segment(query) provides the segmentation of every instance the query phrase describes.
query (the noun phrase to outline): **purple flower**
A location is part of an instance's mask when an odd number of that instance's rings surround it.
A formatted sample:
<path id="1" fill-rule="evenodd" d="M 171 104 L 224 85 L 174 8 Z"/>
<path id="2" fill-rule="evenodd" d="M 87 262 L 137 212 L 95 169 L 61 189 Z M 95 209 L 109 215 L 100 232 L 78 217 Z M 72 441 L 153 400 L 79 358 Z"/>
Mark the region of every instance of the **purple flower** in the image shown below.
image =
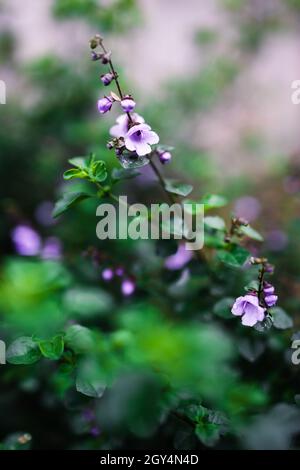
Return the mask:
<path id="1" fill-rule="evenodd" d="M 122 266 L 118 266 L 115 270 L 115 273 L 118 277 L 122 277 L 124 274 L 124 268 Z"/>
<path id="2" fill-rule="evenodd" d="M 127 114 L 121 114 L 116 120 L 117 124 L 113 126 L 110 130 L 110 135 L 117 138 L 123 137 L 124 138 L 128 131 L 130 122 Z M 134 112 L 131 116 L 132 120 L 136 123 L 141 124 L 145 122 L 143 117 Z"/>
<path id="3" fill-rule="evenodd" d="M 172 154 L 168 151 L 161 151 L 159 152 L 158 153 L 159 159 L 162 164 L 168 163 L 171 159 L 172 158 Z"/>
<path id="4" fill-rule="evenodd" d="M 131 278 L 127 278 L 122 281 L 121 288 L 122 293 L 124 296 L 128 296 L 132 295 L 135 291 L 136 287 L 136 285 L 133 279 Z"/>
<path id="5" fill-rule="evenodd" d="M 12 239 L 17 253 L 24 256 L 33 256 L 37 255 L 40 251 L 41 247 L 41 239 L 38 233 L 30 227 L 25 225 L 19 225 L 13 229 L 12 234 Z"/>
<path id="6" fill-rule="evenodd" d="M 139 156 L 143 156 L 150 153 L 151 149 L 150 145 L 155 144 L 159 142 L 159 138 L 157 134 L 151 130 L 150 126 L 146 124 L 138 124 L 130 128 L 125 137 L 125 144 L 126 148 L 130 151 L 135 151 Z"/>
<path id="7" fill-rule="evenodd" d="M 104 86 L 108 86 L 112 81 L 114 79 L 114 75 L 113 74 L 109 72 L 110 73 L 108 73 L 101 75 L 100 80 L 101 78 L 101 80 L 104 85 Z"/>
<path id="8" fill-rule="evenodd" d="M 232 314 L 238 316 L 242 316 L 242 324 L 246 326 L 254 326 L 258 322 L 262 321 L 264 319 L 265 309 L 259 305 L 259 301 L 257 295 L 248 294 L 237 298 L 231 310 Z"/>
<path id="9" fill-rule="evenodd" d="M 272 295 L 268 296 L 265 296 L 264 301 L 265 299 L 265 305 L 266 303 L 267 307 L 271 307 L 275 305 L 278 299 L 278 296 L 276 295 Z"/>
<path id="10" fill-rule="evenodd" d="M 41 257 L 44 259 L 60 259 L 62 255 L 62 245 L 60 240 L 56 237 L 48 237 L 45 241 L 44 245 L 41 252 Z"/>
<path id="11" fill-rule="evenodd" d="M 129 113 L 133 111 L 136 105 L 136 103 L 131 96 L 125 96 L 121 101 L 121 106 L 126 113 Z"/>
<path id="12" fill-rule="evenodd" d="M 190 250 L 186 250 L 185 245 L 185 244 L 180 244 L 176 253 L 167 257 L 164 264 L 167 269 L 170 270 L 177 270 L 181 269 L 190 261 L 193 256 L 192 251 Z"/>
<path id="13" fill-rule="evenodd" d="M 234 211 L 236 217 L 244 217 L 250 222 L 251 222 L 256 219 L 261 211 L 261 205 L 259 201 L 254 197 L 250 196 L 245 196 L 240 198 L 235 202 Z"/>
<path id="14" fill-rule="evenodd" d="M 105 96 L 105 97 L 102 98 L 98 100 L 98 111 L 102 114 L 106 113 L 106 112 L 110 111 L 110 110 L 112 106 L 113 102 L 111 98 Z"/>
<path id="15" fill-rule="evenodd" d="M 93 426 L 90 431 L 90 434 L 94 437 L 98 437 L 100 434 L 101 433 L 99 427 L 97 426 Z"/>
<path id="16" fill-rule="evenodd" d="M 114 273 L 112 269 L 110 268 L 105 268 L 102 272 L 102 279 L 105 281 L 109 281 L 113 279 L 114 275 Z"/>

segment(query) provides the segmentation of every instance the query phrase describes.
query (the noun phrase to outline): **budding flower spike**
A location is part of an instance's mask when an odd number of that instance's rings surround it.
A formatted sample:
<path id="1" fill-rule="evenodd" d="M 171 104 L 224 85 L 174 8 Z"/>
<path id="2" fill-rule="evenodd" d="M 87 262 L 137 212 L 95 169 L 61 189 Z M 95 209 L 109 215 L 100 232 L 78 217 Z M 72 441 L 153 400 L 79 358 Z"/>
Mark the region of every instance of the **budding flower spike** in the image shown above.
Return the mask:
<path id="1" fill-rule="evenodd" d="M 100 114 L 104 114 L 109 111 L 110 111 L 111 107 L 112 107 L 113 101 L 110 97 L 106 97 L 105 95 L 105 97 L 98 100 L 98 110 Z"/>
<path id="2" fill-rule="evenodd" d="M 268 318 L 272 318 L 271 313 L 267 310 L 277 304 L 278 297 L 275 293 L 275 289 L 273 285 L 266 281 L 263 277 L 267 274 L 273 274 L 274 268 L 268 261 L 266 258 L 259 258 L 251 257 L 249 262 L 253 265 L 260 265 L 257 283 L 257 289 L 252 289 L 247 295 L 237 298 L 231 310 L 232 314 L 238 316 L 242 316 L 242 324 L 246 326 L 253 326 L 257 323 L 262 321 L 266 318 L 268 313 Z"/>

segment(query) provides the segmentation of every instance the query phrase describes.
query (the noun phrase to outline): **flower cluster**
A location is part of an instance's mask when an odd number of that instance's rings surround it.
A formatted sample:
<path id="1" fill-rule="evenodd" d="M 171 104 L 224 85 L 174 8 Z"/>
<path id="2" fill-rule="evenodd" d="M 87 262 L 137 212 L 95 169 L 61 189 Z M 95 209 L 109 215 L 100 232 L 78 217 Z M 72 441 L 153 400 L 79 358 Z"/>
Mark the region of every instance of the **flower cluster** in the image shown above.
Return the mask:
<path id="1" fill-rule="evenodd" d="M 241 316 L 243 325 L 252 327 L 258 323 L 264 321 L 266 316 L 271 313 L 267 310 L 277 304 L 278 297 L 275 293 L 275 289 L 273 285 L 263 279 L 266 274 L 273 274 L 274 269 L 273 266 L 268 263 L 266 258 L 251 258 L 251 264 L 261 266 L 259 272 L 257 287 L 257 289 L 253 288 L 244 296 L 239 297 L 236 299 L 231 311 L 234 316 Z"/>
<path id="2" fill-rule="evenodd" d="M 114 149 L 117 156 L 120 157 L 123 155 L 138 159 L 146 156 L 150 157 L 151 155 L 156 154 L 162 164 L 164 164 L 170 161 L 172 156 L 169 151 L 158 149 L 153 150 L 151 146 L 158 144 L 159 140 L 158 134 L 152 130 L 150 126 L 145 122 L 144 118 L 134 112 L 136 106 L 136 102 L 130 94 L 124 94 L 121 89 L 118 79 L 118 75 L 115 70 L 111 60 L 111 53 L 105 49 L 102 38 L 97 34 L 90 42 L 90 46 L 92 50 L 92 60 L 99 60 L 105 65 L 109 66 L 110 71 L 101 75 L 100 78 L 104 86 L 109 86 L 114 80 L 119 94 L 111 92 L 109 96 L 104 96 L 98 100 L 98 110 L 100 114 L 105 114 L 111 110 L 114 103 L 118 103 L 125 114 L 121 114 L 117 119 L 115 125 L 110 129 L 110 133 L 113 138 L 108 144 L 108 149 Z M 102 50 L 99 54 L 95 50 L 98 46 Z"/>

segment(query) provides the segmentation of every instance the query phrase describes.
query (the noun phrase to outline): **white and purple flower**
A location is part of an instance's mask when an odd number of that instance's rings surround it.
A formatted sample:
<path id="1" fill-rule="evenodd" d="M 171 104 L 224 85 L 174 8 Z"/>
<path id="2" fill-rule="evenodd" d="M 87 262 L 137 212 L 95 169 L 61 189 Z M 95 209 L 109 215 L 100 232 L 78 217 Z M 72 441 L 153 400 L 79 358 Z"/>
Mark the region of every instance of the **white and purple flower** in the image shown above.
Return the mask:
<path id="1" fill-rule="evenodd" d="M 129 118 L 127 114 L 121 114 L 116 120 L 117 124 L 111 127 L 110 131 L 110 135 L 113 137 L 118 138 L 122 137 L 124 138 L 128 131 L 130 122 Z M 145 122 L 144 118 L 136 113 L 132 113 L 131 117 L 134 122 L 138 124 L 141 124 Z"/>
<path id="2" fill-rule="evenodd" d="M 125 136 L 125 144 L 126 148 L 130 151 L 135 151 L 138 156 L 143 156 L 149 154 L 151 151 L 151 145 L 159 143 L 159 136 L 153 131 L 149 125 L 142 123 L 144 124 L 133 125 L 129 130 Z"/>
<path id="3" fill-rule="evenodd" d="M 258 322 L 263 321 L 265 314 L 266 309 L 259 305 L 259 300 L 256 294 L 248 294 L 237 298 L 233 306 L 231 311 L 233 315 L 242 317 L 242 324 L 246 326 L 254 326 Z"/>

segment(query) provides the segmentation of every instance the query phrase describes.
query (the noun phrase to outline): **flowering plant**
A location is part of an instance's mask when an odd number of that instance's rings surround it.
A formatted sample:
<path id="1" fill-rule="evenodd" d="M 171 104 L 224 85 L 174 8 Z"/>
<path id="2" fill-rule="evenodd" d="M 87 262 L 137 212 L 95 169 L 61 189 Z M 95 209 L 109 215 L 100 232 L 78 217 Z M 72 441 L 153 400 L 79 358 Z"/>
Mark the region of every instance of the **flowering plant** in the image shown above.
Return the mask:
<path id="1" fill-rule="evenodd" d="M 6 353 L 9 364 L 37 367 L 41 360 L 49 372 L 51 386 L 56 390 L 60 404 L 70 403 L 77 431 L 85 436 L 83 447 L 96 448 L 125 448 L 133 443 L 163 441 L 177 448 L 217 447 L 245 436 L 246 445 L 254 447 L 253 438 L 256 427 L 248 427 L 249 417 L 266 410 L 268 405 L 277 403 L 253 377 L 237 373 L 240 356 L 251 364 L 267 349 L 269 328 L 286 329 L 292 327 L 290 318 L 276 305 L 278 298 L 268 277 L 273 274 L 274 268 L 265 257 L 252 256 L 250 249 L 252 242 L 259 244 L 263 237 L 241 217 L 232 216 L 228 225 L 220 214 L 227 204 L 226 197 L 216 194 L 206 194 L 190 200 L 192 213 L 197 202 L 204 206 L 204 248 L 192 252 L 186 249 L 183 240 L 172 239 L 143 242 L 99 241 L 88 246 L 76 246 L 82 254 L 76 268 L 82 286 L 74 283 L 68 266 L 52 261 L 61 257 L 57 240 L 42 240 L 30 227 L 20 226 L 12 232 L 12 241 L 21 255 L 41 257 L 42 263 L 27 262 L 26 269 L 30 273 L 31 285 L 22 290 L 24 267 L 10 263 L 6 269 L 6 281 L 2 287 L 0 303 L 11 297 L 11 285 L 34 316 L 28 325 L 18 323 L 20 318 L 15 315 L 17 327 L 26 333 L 11 343 Z M 98 98 L 97 107 L 101 118 L 116 109 L 121 113 L 111 127 L 109 141 L 101 143 L 115 154 L 109 160 L 99 159 L 96 153 L 69 159 L 71 166 L 64 174 L 66 186 L 54 209 L 53 217 L 68 216 L 74 207 L 84 207 L 88 203 L 100 205 L 118 201 L 118 187 L 126 187 L 129 194 L 135 182 L 144 177 L 148 166 L 155 177 L 164 201 L 181 206 L 194 189 L 191 184 L 165 177 L 165 169 L 175 154 L 174 148 L 161 144 L 157 128 L 153 130 L 145 118 L 138 114 L 138 102 L 129 94 L 123 92 L 110 52 L 105 48 L 103 39 L 97 35 L 90 41 L 92 60 L 102 66 L 100 81 L 104 87 L 116 85 L 116 90 Z M 52 322 L 47 323 L 47 315 L 43 316 L 43 323 L 38 324 L 35 313 L 48 312 Z M 16 447 L 24 441 L 27 446 L 30 439 L 27 435 L 18 436 Z M 12 319 L 17 310 L 15 301 L 10 301 Z M 75 251 L 69 254 L 70 265 L 78 256 Z M 38 308 L 32 308 L 37 297 Z M 51 302 L 46 296 L 51 291 Z M 239 340 L 233 341 L 233 332 Z"/>

